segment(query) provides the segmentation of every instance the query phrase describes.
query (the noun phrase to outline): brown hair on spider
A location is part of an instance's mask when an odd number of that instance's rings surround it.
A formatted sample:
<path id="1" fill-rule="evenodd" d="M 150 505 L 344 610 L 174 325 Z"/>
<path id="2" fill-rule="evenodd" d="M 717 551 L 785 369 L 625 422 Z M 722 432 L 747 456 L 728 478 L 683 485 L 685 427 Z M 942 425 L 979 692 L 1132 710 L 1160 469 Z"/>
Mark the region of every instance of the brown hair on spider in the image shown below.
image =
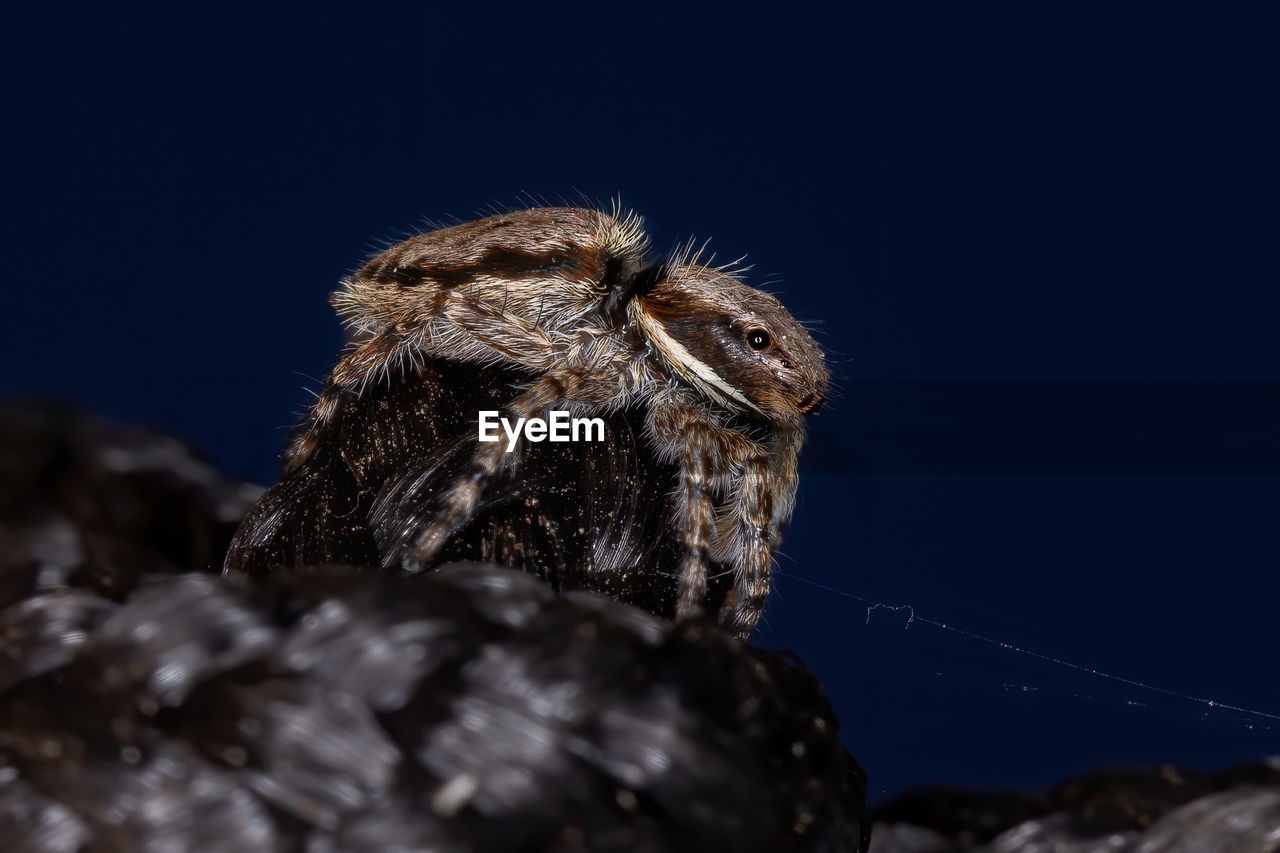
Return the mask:
<path id="1" fill-rule="evenodd" d="M 309 414 L 308 424 L 286 455 L 286 470 L 304 464 L 344 405 L 393 372 L 412 372 L 428 359 L 516 367 L 534 374 L 532 383 L 495 404 L 508 419 L 539 417 L 553 408 L 581 416 L 644 410 L 644 439 L 659 458 L 675 467 L 673 529 L 682 544 L 677 616 L 695 616 L 703 607 L 710 560 L 732 568 L 735 584 L 720 611 L 720 622 L 742 637 L 757 625 L 770 587 L 773 554 L 794 505 L 798 456 L 805 439 L 804 415 L 820 406 L 830 382 L 822 351 L 776 297 L 750 287 L 726 269 L 707 266 L 685 256 L 659 264 L 648 257 L 649 240 L 637 215 L 581 208 L 549 207 L 507 213 L 418 235 L 380 253 L 347 281 L 331 300 L 347 325 L 350 342 Z M 445 486 L 443 500 L 408 543 L 382 555 L 385 564 L 413 573 L 428 567 L 446 542 L 471 517 L 484 490 L 505 465 L 503 443 L 477 443 L 467 471 Z"/>

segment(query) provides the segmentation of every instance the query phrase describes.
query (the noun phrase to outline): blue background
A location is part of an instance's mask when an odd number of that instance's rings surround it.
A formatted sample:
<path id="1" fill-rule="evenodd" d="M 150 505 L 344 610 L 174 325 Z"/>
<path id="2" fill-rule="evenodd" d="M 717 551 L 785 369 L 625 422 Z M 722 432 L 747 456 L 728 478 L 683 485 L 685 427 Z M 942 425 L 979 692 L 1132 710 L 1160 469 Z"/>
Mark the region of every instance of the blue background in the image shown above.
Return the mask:
<path id="1" fill-rule="evenodd" d="M 5 76 L 3 394 L 60 394 L 114 417 L 161 426 L 201 445 L 235 473 L 269 483 L 286 431 L 334 360 L 341 336 L 326 295 L 373 251 L 420 228 L 536 201 L 621 198 L 646 216 L 659 247 L 710 236 L 721 260 L 748 254 L 751 282 L 770 285 L 798 317 L 817 321 L 843 391 L 816 420 L 797 515 L 784 547 L 783 571 L 980 635 L 1185 694 L 1280 714 L 1275 608 L 1280 600 L 1280 480 L 1274 468 L 1169 462 L 1166 470 L 1133 475 L 1118 456 L 1079 468 L 1056 461 L 1074 438 L 1070 423 L 1018 435 L 1019 469 L 867 473 L 838 450 L 871 418 L 892 441 L 894 412 L 859 410 L 864 380 L 1049 381 L 1280 380 L 1277 156 L 1280 134 L 1276 4 L 884 4 L 827 10 L 795 4 L 736 11 L 638 5 L 576 9 L 361 6 L 358 11 L 46 9 L 7 12 L 0 60 Z M 1173 761 L 1211 768 L 1280 751 L 1280 722 L 1129 687 L 883 611 L 784 577 L 758 642 L 797 649 L 828 686 L 849 748 L 869 769 L 873 801 L 920 783 L 1042 784 L 1092 765 Z M 948 432 L 945 415 L 910 433 L 925 446 Z M 1080 422 L 1107 423 L 1106 409 L 1076 412 Z"/>

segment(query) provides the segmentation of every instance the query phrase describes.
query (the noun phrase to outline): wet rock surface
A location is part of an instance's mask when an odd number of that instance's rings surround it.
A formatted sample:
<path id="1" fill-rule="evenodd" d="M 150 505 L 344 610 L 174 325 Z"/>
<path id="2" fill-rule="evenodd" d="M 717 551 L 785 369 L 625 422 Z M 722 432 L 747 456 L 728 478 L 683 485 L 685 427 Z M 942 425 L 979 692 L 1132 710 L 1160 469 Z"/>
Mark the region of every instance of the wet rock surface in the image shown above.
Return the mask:
<path id="1" fill-rule="evenodd" d="M 361 567 L 326 565 L 254 578 L 220 576 L 220 551 L 261 490 L 229 480 L 172 438 L 103 422 L 66 407 L 10 406 L 0 412 L 0 465 L 5 473 L 0 530 L 0 850 L 142 850 L 847 850 L 865 844 L 865 775 L 840 743 L 837 722 L 817 681 L 794 658 L 745 646 L 707 623 L 678 625 L 589 592 L 561 596 L 531 574 L 461 563 L 414 578 L 392 578 Z"/>

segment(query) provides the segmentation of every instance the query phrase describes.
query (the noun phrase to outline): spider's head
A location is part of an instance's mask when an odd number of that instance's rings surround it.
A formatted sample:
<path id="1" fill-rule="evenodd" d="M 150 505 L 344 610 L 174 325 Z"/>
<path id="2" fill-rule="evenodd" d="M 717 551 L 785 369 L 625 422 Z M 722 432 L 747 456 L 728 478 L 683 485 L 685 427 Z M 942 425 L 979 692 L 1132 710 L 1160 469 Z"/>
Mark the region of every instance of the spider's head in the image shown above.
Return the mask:
<path id="1" fill-rule="evenodd" d="M 637 295 L 634 317 L 661 354 L 677 373 L 709 396 L 738 409 L 772 418 L 793 419 L 820 407 L 830 379 L 821 348 L 776 297 L 750 287 L 722 271 L 692 264 L 663 267 L 650 286 Z"/>

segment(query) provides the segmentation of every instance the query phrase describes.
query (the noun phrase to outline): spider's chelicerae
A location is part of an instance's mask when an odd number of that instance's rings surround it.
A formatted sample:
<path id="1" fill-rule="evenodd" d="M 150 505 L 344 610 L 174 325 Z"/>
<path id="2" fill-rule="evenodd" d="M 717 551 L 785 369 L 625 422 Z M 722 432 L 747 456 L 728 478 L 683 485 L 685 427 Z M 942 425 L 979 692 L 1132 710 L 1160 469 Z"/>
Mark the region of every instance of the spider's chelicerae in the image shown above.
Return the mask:
<path id="1" fill-rule="evenodd" d="M 662 462 L 675 467 L 673 524 L 683 545 L 678 574 L 677 617 L 694 616 L 703 608 L 709 562 L 731 568 L 734 583 L 720 610 L 720 622 L 742 637 L 758 624 L 769 590 L 773 554 L 794 505 L 798 458 L 805 436 L 804 415 L 820 406 L 830 378 L 819 346 L 774 296 L 749 287 L 726 270 L 700 265 L 686 256 L 657 264 L 648 259 L 648 240 L 638 217 L 577 208 L 538 208 L 508 213 L 419 235 L 386 250 L 348 280 L 332 299 L 349 329 L 350 342 L 286 457 L 286 472 L 306 463 L 344 407 L 390 374 L 438 360 L 521 368 L 535 377 L 507 400 L 502 415 L 513 422 L 563 409 L 576 418 L 642 409 L 644 439 Z M 465 469 L 444 486 L 438 510 L 406 540 L 381 554 L 385 565 L 412 572 L 425 568 L 474 512 L 486 486 L 504 474 L 506 442 L 475 442 Z"/>

